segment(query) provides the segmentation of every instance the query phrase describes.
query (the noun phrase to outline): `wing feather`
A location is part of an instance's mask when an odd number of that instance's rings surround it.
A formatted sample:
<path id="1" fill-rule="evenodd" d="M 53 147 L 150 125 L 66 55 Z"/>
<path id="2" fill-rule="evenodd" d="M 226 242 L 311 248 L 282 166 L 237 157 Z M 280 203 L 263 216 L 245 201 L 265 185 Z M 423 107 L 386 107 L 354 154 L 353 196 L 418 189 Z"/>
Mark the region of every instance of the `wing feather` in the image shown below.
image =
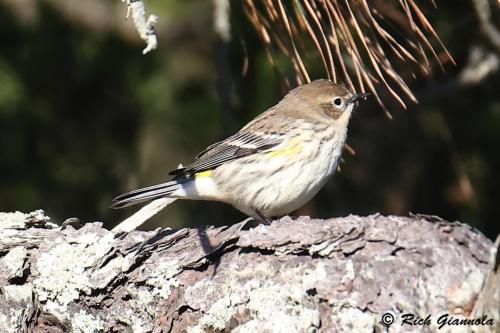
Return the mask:
<path id="1" fill-rule="evenodd" d="M 196 156 L 195 162 L 183 168 L 171 171 L 170 175 L 180 176 L 191 175 L 200 172 L 213 169 L 229 161 L 258 153 L 269 149 L 278 145 L 283 142 L 283 135 L 280 133 L 268 133 L 240 132 L 225 140 L 211 145 Z"/>

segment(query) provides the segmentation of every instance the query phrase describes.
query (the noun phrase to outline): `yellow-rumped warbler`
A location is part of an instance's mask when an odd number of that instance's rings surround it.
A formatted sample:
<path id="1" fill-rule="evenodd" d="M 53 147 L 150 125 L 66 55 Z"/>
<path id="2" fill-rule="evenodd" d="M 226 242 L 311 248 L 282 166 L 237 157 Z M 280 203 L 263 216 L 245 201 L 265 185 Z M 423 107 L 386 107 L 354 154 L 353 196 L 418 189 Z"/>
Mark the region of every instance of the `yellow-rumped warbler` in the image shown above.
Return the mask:
<path id="1" fill-rule="evenodd" d="M 340 159 L 346 139 L 348 123 L 356 102 L 369 94 L 353 94 L 342 86 L 326 80 L 316 80 L 311 83 L 300 86 L 289 92 L 278 104 L 264 112 L 231 137 L 211 145 L 197 155 L 194 163 L 170 172 L 174 176 L 171 181 L 122 194 L 113 200 L 111 208 L 121 208 L 164 197 L 181 199 L 210 200 L 225 202 L 254 218 L 269 221 L 273 217 L 283 216 L 297 209 L 308 201 L 319 191 L 336 169 Z"/>

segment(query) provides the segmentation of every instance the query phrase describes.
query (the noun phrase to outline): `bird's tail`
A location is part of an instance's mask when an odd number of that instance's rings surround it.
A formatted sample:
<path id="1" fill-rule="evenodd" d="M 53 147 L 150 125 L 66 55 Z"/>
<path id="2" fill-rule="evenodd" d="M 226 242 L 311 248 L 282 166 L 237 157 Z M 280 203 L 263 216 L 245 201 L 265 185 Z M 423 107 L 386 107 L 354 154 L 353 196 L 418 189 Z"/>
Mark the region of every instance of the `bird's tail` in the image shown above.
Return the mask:
<path id="1" fill-rule="evenodd" d="M 191 180 L 185 178 L 181 179 L 183 178 L 152 186 L 139 189 L 120 195 L 113 200 L 109 208 L 119 209 L 150 201 L 159 198 L 164 197 L 168 197 L 177 190 L 182 189 L 184 183 L 185 183 Z"/>

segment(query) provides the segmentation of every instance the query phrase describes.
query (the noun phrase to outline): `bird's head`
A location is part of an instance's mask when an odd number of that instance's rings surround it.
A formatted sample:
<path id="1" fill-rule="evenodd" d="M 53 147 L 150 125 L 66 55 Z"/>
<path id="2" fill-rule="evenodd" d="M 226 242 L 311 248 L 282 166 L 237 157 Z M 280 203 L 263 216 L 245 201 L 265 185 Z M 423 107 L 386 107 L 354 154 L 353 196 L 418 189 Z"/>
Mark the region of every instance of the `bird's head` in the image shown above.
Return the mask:
<path id="1" fill-rule="evenodd" d="M 300 86 L 294 89 L 285 97 L 284 101 L 292 107 L 296 108 L 297 112 L 302 113 L 307 116 L 328 121 L 347 124 L 351 114 L 358 101 L 368 96 L 368 93 L 353 93 L 343 86 L 327 80 L 322 79 Z"/>

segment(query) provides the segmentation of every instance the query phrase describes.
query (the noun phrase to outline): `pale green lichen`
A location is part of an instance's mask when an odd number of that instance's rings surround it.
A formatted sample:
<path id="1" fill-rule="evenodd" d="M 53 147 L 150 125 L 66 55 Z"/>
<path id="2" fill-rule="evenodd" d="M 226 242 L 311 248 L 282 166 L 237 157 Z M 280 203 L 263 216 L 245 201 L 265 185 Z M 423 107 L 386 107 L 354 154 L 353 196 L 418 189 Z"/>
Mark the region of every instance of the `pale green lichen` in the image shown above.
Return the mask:
<path id="1" fill-rule="evenodd" d="M 88 313 L 83 310 L 79 310 L 81 311 L 75 313 L 71 321 L 72 325 L 72 332 L 77 333 L 99 333 L 104 331 L 105 326 L 105 322 L 99 317 Z"/>
<path id="2" fill-rule="evenodd" d="M 92 273 L 85 269 L 91 267 L 109 251 L 114 244 L 114 237 L 112 233 L 106 233 L 104 238 L 92 233 L 77 236 L 74 240 L 60 238 L 55 240 L 56 244 L 51 250 L 41 255 L 36 263 L 36 269 L 40 276 L 32 282 L 39 297 L 39 301 L 45 302 L 45 310 L 62 320 L 68 319 L 67 307 L 73 300 L 78 299 L 80 292 L 89 293 L 91 289 L 90 277 Z"/>
<path id="3" fill-rule="evenodd" d="M 146 284 L 150 286 L 154 287 L 152 291 L 153 295 L 157 295 L 166 300 L 170 295 L 172 288 L 180 287 L 180 282 L 174 277 L 181 272 L 181 268 L 179 265 L 177 260 L 160 263 L 151 274 L 150 278 L 146 279 Z"/>
<path id="4" fill-rule="evenodd" d="M 320 312 L 314 308 L 308 308 L 304 302 L 307 297 L 307 290 L 327 275 L 323 262 L 311 267 L 300 266 L 277 273 L 275 268 L 265 261 L 254 266 L 250 270 L 233 265 L 228 271 L 224 283 L 217 284 L 212 282 L 203 281 L 187 289 L 186 293 L 189 300 L 189 305 L 202 310 L 203 314 L 195 326 L 189 327 L 188 332 L 196 333 L 208 328 L 220 330 L 226 328 L 232 317 L 239 312 L 250 313 L 251 319 L 235 328 L 233 332 L 253 332 L 257 331 L 284 332 L 306 331 L 320 326 Z M 212 299 L 210 291 L 212 289 L 214 295 L 222 295 L 209 306 L 208 310 L 204 310 L 206 300 L 199 300 L 195 297 L 200 294 L 201 285 L 205 292 L 203 298 Z M 272 280 L 266 277 L 274 276 Z"/>
<path id="5" fill-rule="evenodd" d="M 47 227 L 51 228 L 58 227 L 56 224 L 50 222 L 50 217 L 46 216 L 43 210 L 37 210 L 30 213 L 23 213 L 18 211 L 9 213 L 0 213 L 0 230 L 5 229 L 25 229 L 28 223 L 38 223 L 43 224 Z"/>
<path id="6" fill-rule="evenodd" d="M 205 330 L 199 325 L 195 326 L 193 326 L 187 327 L 186 332 L 189 333 L 205 333 Z"/>
<path id="7" fill-rule="evenodd" d="M 7 300 L 16 302 L 20 303 L 22 302 L 26 302 L 30 301 L 32 297 L 33 289 L 31 284 L 25 284 L 23 285 L 8 285 L 3 287 L 4 294 Z"/>
<path id="8" fill-rule="evenodd" d="M 310 309 L 304 306 L 303 301 L 306 295 L 306 291 L 300 284 L 290 283 L 273 283 L 267 280 L 259 288 L 252 290 L 249 294 L 249 302 L 245 305 L 245 309 L 250 311 L 253 317 L 259 320 L 262 326 L 262 329 L 274 332 L 289 332 L 305 330 L 316 325 L 319 321 L 319 312 L 315 309 Z M 241 329 L 245 330 L 245 324 Z"/>
<path id="9" fill-rule="evenodd" d="M 117 322 L 120 322 L 125 324 L 131 328 L 133 333 L 150 333 L 154 328 L 154 298 L 147 292 L 143 293 L 137 292 L 130 301 L 127 302 L 127 306 L 123 308 L 119 308 L 115 313 L 115 318 Z"/>
<path id="10" fill-rule="evenodd" d="M 302 285 L 303 290 L 307 290 L 315 287 L 319 283 L 326 280 L 328 277 L 324 261 L 319 261 L 314 267 L 314 269 L 309 268 L 305 268 L 301 277 Z"/>
<path id="11" fill-rule="evenodd" d="M 27 258 L 27 252 L 26 248 L 20 246 L 12 249 L 0 260 L 0 270 L 3 270 L 9 278 L 18 277 L 22 276 L 22 270 L 25 262 Z"/>
<path id="12" fill-rule="evenodd" d="M 125 261 L 125 257 L 118 256 L 111 260 L 103 267 L 95 272 L 91 277 L 91 283 L 94 288 L 98 289 L 102 289 L 107 286 L 122 273 L 127 271 L 133 263 L 132 261 Z"/>
<path id="13" fill-rule="evenodd" d="M 25 215 L 27 215 L 21 212 L 17 211 L 16 212 L 10 213 L 0 213 L 0 230 L 3 229 L 24 229 L 25 227 L 25 219 L 26 221 Z"/>
<path id="14" fill-rule="evenodd" d="M 155 297 L 151 294 L 146 286 L 137 287 L 133 284 L 127 286 L 125 293 L 130 298 L 127 302 L 122 304 L 113 311 L 113 318 L 110 320 L 115 320 L 119 323 L 123 323 L 130 327 L 133 333 L 145 333 L 153 331 L 154 327 L 156 311 L 156 304 Z"/>
<path id="15" fill-rule="evenodd" d="M 0 313 L 0 332 L 5 333 L 18 333 L 20 328 L 18 323 L 22 322 L 22 319 L 24 314 L 24 310 L 20 308 L 11 308 L 8 314 L 9 315 L 6 315 L 2 313 Z"/>
<path id="16" fill-rule="evenodd" d="M 220 330 L 224 329 L 226 325 L 229 321 L 232 315 L 233 315 L 234 309 L 231 305 L 230 298 L 228 295 L 226 295 L 220 299 L 213 304 L 209 311 L 209 315 L 207 315 L 201 318 L 198 324 L 202 327 L 209 327 Z"/>
<path id="17" fill-rule="evenodd" d="M 338 327 L 340 332 L 372 332 L 373 328 L 380 319 L 377 315 L 372 313 L 363 311 L 357 308 L 349 307 L 342 307 L 342 310 L 334 309 L 331 315 L 331 319 Z"/>
<path id="18" fill-rule="evenodd" d="M 235 310 L 234 305 L 231 301 L 230 297 L 233 291 L 230 284 L 220 284 L 204 279 L 187 288 L 185 293 L 185 297 L 191 307 L 195 309 L 202 309 L 203 315 L 195 326 L 187 327 L 187 333 L 195 333 L 204 332 L 206 328 L 214 328 L 219 330 L 224 328 L 229 321 Z M 213 302 L 211 301 L 215 298 L 219 298 Z M 209 305 L 210 305 L 209 309 L 204 311 Z M 223 294 L 222 298 L 219 297 Z"/>

